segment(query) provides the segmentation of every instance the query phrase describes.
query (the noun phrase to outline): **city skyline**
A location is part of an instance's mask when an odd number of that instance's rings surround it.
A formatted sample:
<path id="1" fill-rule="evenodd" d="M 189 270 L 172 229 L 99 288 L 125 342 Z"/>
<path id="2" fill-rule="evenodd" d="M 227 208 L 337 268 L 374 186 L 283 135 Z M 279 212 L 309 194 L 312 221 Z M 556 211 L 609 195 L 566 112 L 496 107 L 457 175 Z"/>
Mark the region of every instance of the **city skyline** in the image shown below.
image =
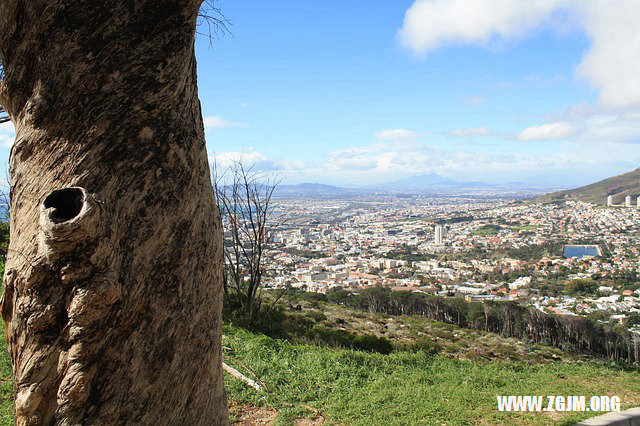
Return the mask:
<path id="1" fill-rule="evenodd" d="M 240 156 L 260 169 L 282 171 L 286 183 L 317 182 L 338 185 L 369 185 L 432 172 L 458 181 L 522 182 L 546 185 L 579 186 L 634 169 L 640 163 L 640 90 L 634 77 L 640 73 L 640 36 L 635 24 L 640 16 L 640 4 L 621 0 L 615 2 L 552 0 L 531 8 L 520 1 L 502 0 L 501 13 L 494 13 L 486 0 L 472 2 L 427 0 L 388 2 L 353 1 L 331 8 L 318 4 L 302 4 L 288 0 L 275 5 L 251 1 L 219 2 L 233 32 L 212 41 L 200 35 L 196 45 L 199 64 L 199 84 L 209 155 L 223 164 Z M 11 123 L 0 125 L 0 161 L 6 164 L 14 135 Z"/>

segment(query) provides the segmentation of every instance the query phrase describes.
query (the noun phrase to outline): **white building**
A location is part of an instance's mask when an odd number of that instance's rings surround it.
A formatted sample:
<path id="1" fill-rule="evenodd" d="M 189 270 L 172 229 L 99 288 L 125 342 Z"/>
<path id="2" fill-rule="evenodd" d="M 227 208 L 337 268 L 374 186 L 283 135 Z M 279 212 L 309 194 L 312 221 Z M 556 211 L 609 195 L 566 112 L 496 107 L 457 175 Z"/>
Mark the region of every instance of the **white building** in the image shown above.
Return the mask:
<path id="1" fill-rule="evenodd" d="M 420 261 L 418 262 L 414 262 L 414 265 L 419 271 L 424 272 L 429 272 L 439 267 L 439 265 L 438 261 Z"/>
<path id="2" fill-rule="evenodd" d="M 632 197 L 629 195 L 630 196 L 626 196 L 625 201 L 625 206 L 628 207 L 632 207 Z"/>
<path id="3" fill-rule="evenodd" d="M 613 206 L 613 196 L 611 195 L 610 194 L 607 198 L 607 205 L 609 206 Z"/>
<path id="4" fill-rule="evenodd" d="M 440 225 L 436 225 L 434 229 L 434 233 L 435 235 L 434 240 L 435 244 L 440 245 L 444 244 L 443 243 L 444 234 L 444 230 L 442 226 Z"/>
<path id="5" fill-rule="evenodd" d="M 531 283 L 532 277 L 528 276 L 526 277 L 520 277 L 514 281 L 515 282 L 509 284 L 509 288 L 512 289 L 517 289 L 528 285 Z"/>

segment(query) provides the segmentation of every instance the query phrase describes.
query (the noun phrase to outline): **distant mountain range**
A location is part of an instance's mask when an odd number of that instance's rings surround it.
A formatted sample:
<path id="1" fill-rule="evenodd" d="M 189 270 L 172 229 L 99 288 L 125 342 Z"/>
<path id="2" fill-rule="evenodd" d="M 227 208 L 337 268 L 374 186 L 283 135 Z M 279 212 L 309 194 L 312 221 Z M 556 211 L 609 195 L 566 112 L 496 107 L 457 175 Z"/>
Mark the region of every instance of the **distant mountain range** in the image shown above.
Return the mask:
<path id="1" fill-rule="evenodd" d="M 541 194 L 544 188 L 526 183 L 516 182 L 501 184 L 493 184 L 482 182 L 460 182 L 436 174 L 432 173 L 412 176 L 390 182 L 359 187 L 352 185 L 344 187 L 315 183 L 303 183 L 295 185 L 279 185 L 276 191 L 277 196 L 346 196 L 367 193 L 407 193 L 411 194 L 448 193 L 467 190 L 476 191 L 486 190 L 491 191 L 533 191 Z"/>
<path id="2" fill-rule="evenodd" d="M 500 184 L 495 184 L 477 181 L 467 182 L 461 182 L 432 173 L 420 175 L 412 176 L 391 182 L 375 185 L 373 187 L 384 189 L 417 191 L 434 190 L 486 189 L 508 189 L 512 190 L 531 189 L 541 189 L 541 187 L 534 185 L 518 182 L 512 182 Z"/>
<path id="3" fill-rule="evenodd" d="M 302 184 L 290 185 L 279 185 L 276 189 L 276 195 L 281 196 L 332 196 L 345 195 L 354 191 L 354 189 L 350 188 L 349 189 L 336 186 L 317 183 L 300 183 Z"/>
<path id="4" fill-rule="evenodd" d="M 535 203 L 554 203 L 568 201 L 570 200 L 588 202 L 604 205 L 608 196 L 612 195 L 614 204 L 623 204 L 626 196 L 630 195 L 635 199 L 640 193 L 640 168 L 617 176 L 611 177 L 595 183 L 574 189 L 555 192 L 529 200 Z"/>

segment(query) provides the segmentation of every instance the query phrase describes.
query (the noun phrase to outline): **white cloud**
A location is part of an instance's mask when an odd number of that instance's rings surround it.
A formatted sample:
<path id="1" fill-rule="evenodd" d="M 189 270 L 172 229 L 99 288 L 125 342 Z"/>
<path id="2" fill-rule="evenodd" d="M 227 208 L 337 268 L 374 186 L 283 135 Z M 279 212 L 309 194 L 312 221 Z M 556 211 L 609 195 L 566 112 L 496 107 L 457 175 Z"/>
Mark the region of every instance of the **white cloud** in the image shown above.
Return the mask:
<path id="1" fill-rule="evenodd" d="M 504 39 L 523 37 L 530 30 L 539 24 L 541 20 L 559 6 L 571 2 L 567 0 L 538 0 L 534 2 L 525 2 L 521 0 L 416 0 L 406 13 L 403 26 L 398 35 L 401 42 L 418 53 L 425 53 L 443 45 L 456 44 L 484 44 L 497 37 Z"/>
<path id="2" fill-rule="evenodd" d="M 469 106 L 477 106 L 481 105 L 485 103 L 485 98 L 482 96 L 470 96 L 468 97 L 464 97 L 460 98 L 460 102 L 464 105 Z"/>
<path id="3" fill-rule="evenodd" d="M 369 171 L 375 169 L 378 165 L 376 158 L 362 156 L 348 157 L 337 157 L 330 157 L 328 163 L 328 167 L 335 170 L 352 171 Z"/>
<path id="4" fill-rule="evenodd" d="M 624 143 L 582 143 L 578 138 L 589 135 L 596 138 L 595 130 L 610 129 L 609 135 L 616 131 L 625 136 L 619 117 L 594 117 L 581 124 L 580 133 L 572 137 L 569 142 L 556 145 L 553 155 L 546 152 L 529 152 L 505 151 L 497 147 L 483 145 L 464 147 L 441 144 L 435 146 L 422 143 L 403 144 L 395 143 L 376 143 L 366 146 L 358 146 L 328 153 L 324 158 L 320 157 L 317 164 L 309 161 L 270 156 L 251 148 L 243 152 L 229 152 L 217 153 L 216 157 L 221 167 L 239 159 L 246 165 L 253 165 L 256 171 L 277 171 L 290 182 L 319 182 L 343 185 L 347 183 L 364 184 L 393 181 L 406 176 L 428 173 L 435 173 L 461 181 L 507 182 L 516 181 L 550 184 L 584 184 L 604 177 L 635 168 L 640 162 L 640 144 Z"/>
<path id="5" fill-rule="evenodd" d="M 538 126 L 532 126 L 525 129 L 517 135 L 517 140 L 528 141 L 537 141 L 566 138 L 575 134 L 577 130 L 573 125 L 567 122 L 552 122 L 554 123 L 549 123 Z"/>
<path id="6" fill-rule="evenodd" d="M 420 135 L 413 131 L 405 129 L 387 129 L 382 131 L 375 134 L 375 137 L 380 140 L 387 140 L 391 141 L 406 140 L 414 139 Z"/>
<path id="7" fill-rule="evenodd" d="M 639 121 L 640 123 L 640 112 L 632 112 L 625 114 L 622 116 L 626 119 L 637 121 Z"/>
<path id="8" fill-rule="evenodd" d="M 550 121 L 570 121 L 579 131 L 569 139 L 572 141 L 583 143 L 631 143 L 640 144 L 640 111 L 636 109 L 629 109 L 627 111 L 582 103 L 573 106 L 550 117 Z"/>
<path id="9" fill-rule="evenodd" d="M 405 176 L 429 173 L 435 173 L 462 181 L 493 181 L 498 182 L 521 181 L 544 183 L 564 182 L 568 184 L 586 179 L 593 175 L 604 176 L 611 170 L 631 170 L 640 159 L 640 150 L 637 145 L 608 143 L 586 144 L 567 143 L 560 146 L 553 155 L 543 152 L 537 153 L 507 152 L 486 147 L 460 148 L 439 147 L 424 144 L 414 145 L 404 150 L 395 149 L 392 144 L 382 147 L 378 144 L 372 144 L 367 151 L 364 146 L 334 152 L 329 155 L 327 162 L 316 169 L 321 182 L 330 180 L 337 184 L 348 182 L 359 182 L 364 183 L 392 181 Z M 355 156 L 348 156 L 356 150 L 360 153 Z"/>
<path id="10" fill-rule="evenodd" d="M 452 131 L 450 135 L 457 137 L 464 137 L 483 136 L 487 136 L 489 133 L 487 127 L 476 127 L 478 128 L 462 129 L 457 129 Z"/>
<path id="11" fill-rule="evenodd" d="M 0 146 L 7 148 L 11 148 L 14 142 L 15 138 L 15 130 L 12 122 L 8 122 L 0 124 Z"/>
<path id="12" fill-rule="evenodd" d="M 314 167 L 312 163 L 307 161 L 293 160 L 285 158 L 271 158 L 258 151 L 253 148 L 249 148 L 248 150 L 240 152 L 241 151 L 220 152 L 209 155 L 209 159 L 212 169 L 218 169 L 221 173 L 235 163 L 241 162 L 244 167 L 251 168 L 256 171 L 276 171 L 283 172 L 296 171 Z"/>
<path id="13" fill-rule="evenodd" d="M 340 150 L 335 151 L 329 154 L 331 157 L 350 158 L 360 156 L 365 153 L 378 152 L 384 150 L 388 144 L 376 143 L 368 146 L 352 147 Z"/>
<path id="14" fill-rule="evenodd" d="M 2 134 L 0 134 L 0 145 L 6 148 L 11 148 L 13 144 L 15 139 L 14 137 Z"/>
<path id="15" fill-rule="evenodd" d="M 640 31 L 640 2 L 636 0 L 592 0 L 587 3 L 587 10 L 584 21 L 585 28 L 592 41 L 591 47 L 577 68 L 577 75 L 589 81 L 593 87 L 600 89 L 599 99 L 602 104 L 609 106 L 626 107 L 640 104 Z"/>
<path id="16" fill-rule="evenodd" d="M 543 24 L 559 27 L 563 26 L 555 17 L 560 13 L 570 11 L 577 24 L 584 29 L 593 43 L 576 70 L 577 75 L 589 81 L 593 87 L 600 90 L 599 100 L 602 105 L 625 108 L 640 104 L 640 44 L 640 2 L 636 0 L 539 0 L 533 1 L 511 0 L 416 0 L 406 13 L 403 26 L 397 34 L 400 42 L 418 54 L 424 54 L 441 46 L 463 44 L 486 45 L 493 41 L 507 41 L 521 39 Z"/>
<path id="17" fill-rule="evenodd" d="M 209 162 L 219 168 L 224 169 L 235 163 L 240 162 L 247 165 L 252 165 L 269 160 L 262 154 L 252 148 L 244 152 L 237 151 L 229 152 L 220 152 L 209 155 Z"/>
<path id="18" fill-rule="evenodd" d="M 0 124 L 0 132 L 13 133 L 15 133 L 15 131 L 13 123 L 10 120 L 9 122 L 1 123 Z"/>
<path id="19" fill-rule="evenodd" d="M 621 116 L 615 115 L 595 115 L 587 119 L 582 122 L 583 131 L 573 139 L 581 142 L 596 143 L 640 143 L 640 121 L 634 116 L 638 114 L 626 114 Z"/>
<path id="20" fill-rule="evenodd" d="M 204 122 L 205 128 L 210 128 L 208 129 L 216 128 L 239 127 L 250 127 L 246 123 L 230 122 L 226 120 L 220 116 L 208 116 L 204 118 Z"/>

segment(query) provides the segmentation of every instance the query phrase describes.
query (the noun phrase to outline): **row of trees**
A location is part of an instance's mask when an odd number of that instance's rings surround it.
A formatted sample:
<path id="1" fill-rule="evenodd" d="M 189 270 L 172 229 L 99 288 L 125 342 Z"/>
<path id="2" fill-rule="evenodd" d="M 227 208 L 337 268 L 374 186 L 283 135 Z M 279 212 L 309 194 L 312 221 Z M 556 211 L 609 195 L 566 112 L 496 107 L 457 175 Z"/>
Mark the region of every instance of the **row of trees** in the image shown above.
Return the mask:
<path id="1" fill-rule="evenodd" d="M 410 292 L 394 292 L 385 288 L 377 287 L 364 290 L 357 295 L 343 290 L 326 295 L 329 301 L 372 312 L 393 315 L 421 315 L 429 319 L 457 325 L 461 327 L 497 333 L 501 335 L 553 346 L 561 349 L 600 356 L 613 361 L 623 361 L 640 364 L 640 335 L 626 330 L 623 326 L 600 322 L 584 317 L 546 314 L 534 308 L 524 306 L 512 301 L 468 302 L 459 298 L 445 298 Z"/>

